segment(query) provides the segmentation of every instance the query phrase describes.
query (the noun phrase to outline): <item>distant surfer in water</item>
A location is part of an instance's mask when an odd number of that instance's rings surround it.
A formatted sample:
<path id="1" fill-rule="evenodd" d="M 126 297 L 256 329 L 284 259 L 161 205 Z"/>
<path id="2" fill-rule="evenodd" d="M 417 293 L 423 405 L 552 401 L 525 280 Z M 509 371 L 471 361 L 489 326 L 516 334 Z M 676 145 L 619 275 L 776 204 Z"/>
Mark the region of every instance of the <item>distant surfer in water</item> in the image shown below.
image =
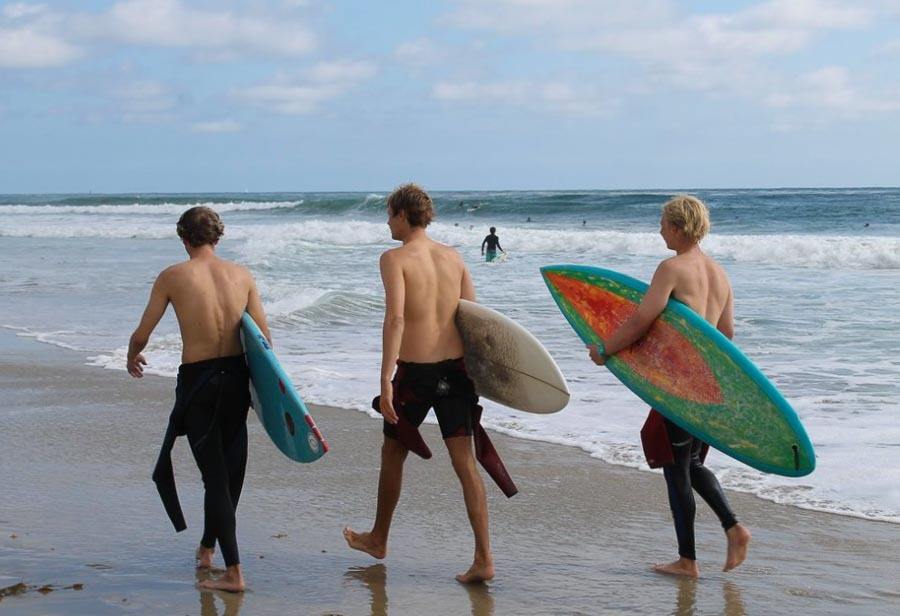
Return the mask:
<path id="1" fill-rule="evenodd" d="M 486 257 L 485 261 L 490 262 L 496 258 L 498 248 L 501 252 L 505 252 L 500 245 L 499 238 L 496 234 L 496 227 L 490 227 L 489 234 L 484 239 L 481 246 L 481 255 Z"/>
<path id="2" fill-rule="evenodd" d="M 388 223 L 392 239 L 401 241 L 403 245 L 382 253 L 380 269 L 385 291 L 385 308 L 380 396 L 373 401 L 373 407 L 383 415 L 383 440 L 375 521 L 370 532 L 355 532 L 348 527 L 342 532 L 349 546 L 379 559 L 386 557 L 389 532 L 393 514 L 401 493 L 403 465 L 410 450 L 427 459 L 432 455 L 417 429 L 433 405 L 455 472 L 462 485 L 465 503 L 474 536 L 474 560 L 468 570 L 455 577 L 460 583 L 478 583 L 494 578 L 494 566 L 489 538 L 488 513 L 484 484 L 475 465 L 472 434 L 478 437 L 481 453 L 490 442 L 480 425 L 481 408 L 471 380 L 465 371 L 463 342 L 454 321 L 460 299 L 475 301 L 475 291 L 470 275 L 459 254 L 452 248 L 434 241 L 425 232 L 433 216 L 432 200 L 425 191 L 415 184 L 406 184 L 396 189 L 388 198 Z M 494 453 L 493 463 L 502 466 Z"/>
<path id="3" fill-rule="evenodd" d="M 241 592 L 245 588 L 236 539 L 236 509 L 242 488 L 247 458 L 247 438 L 246 419 L 250 402 L 249 377 L 240 336 L 241 318 L 248 311 L 266 337 L 271 338 L 254 278 L 246 268 L 218 257 L 214 250 L 225 229 L 217 213 L 208 207 L 195 207 L 184 212 L 177 224 L 177 231 L 190 258 L 162 271 L 153 285 L 149 301 L 139 325 L 130 338 L 126 368 L 133 378 L 141 378 L 146 361 L 142 354 L 152 332 L 171 302 L 178 320 L 183 345 L 175 392 L 176 399 L 153 476 L 167 513 L 178 532 L 184 530 L 186 525 L 176 491 L 170 451 L 177 436 L 186 435 L 204 483 L 204 531 L 196 555 L 198 569 L 210 569 L 217 540 L 227 569 L 219 579 L 201 581 L 202 588 Z"/>
<path id="4" fill-rule="evenodd" d="M 640 339 L 664 310 L 670 296 L 685 303 L 730 339 L 734 329 L 732 288 L 724 269 L 700 249 L 699 242 L 707 234 L 710 225 L 708 211 L 703 202 L 692 196 L 675 196 L 663 206 L 660 232 L 668 248 L 677 254 L 665 260 L 658 266 L 651 283 L 637 311 L 604 342 L 602 354 L 596 345 L 589 345 L 591 359 L 598 365 L 604 365 L 608 356 L 614 355 Z M 717 515 L 726 534 L 728 546 L 724 571 L 734 569 L 745 560 L 751 537 L 750 532 L 738 522 L 716 477 L 703 463 L 708 446 L 652 409 L 641 434 L 650 467 L 663 467 L 678 544 L 679 559 L 672 563 L 655 565 L 654 570 L 660 573 L 698 577 L 699 573 L 694 544 L 694 521 L 696 509 L 692 490 L 696 490 Z"/>

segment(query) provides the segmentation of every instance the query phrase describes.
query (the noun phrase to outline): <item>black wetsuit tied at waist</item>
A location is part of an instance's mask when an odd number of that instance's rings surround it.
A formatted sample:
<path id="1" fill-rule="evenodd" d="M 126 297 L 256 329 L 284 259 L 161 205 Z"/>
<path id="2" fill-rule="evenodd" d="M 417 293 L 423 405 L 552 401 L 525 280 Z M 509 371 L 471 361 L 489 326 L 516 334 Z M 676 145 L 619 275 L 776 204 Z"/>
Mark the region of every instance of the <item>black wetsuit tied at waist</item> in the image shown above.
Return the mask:
<path id="1" fill-rule="evenodd" d="M 393 379 L 393 404 L 399 420 L 395 425 L 384 422 L 383 432 L 387 437 L 396 439 L 409 450 L 425 459 L 431 458 L 432 454 L 418 429 L 430 409 L 434 408 L 443 438 L 473 435 L 477 460 L 507 497 L 515 495 L 518 491 L 490 439 L 480 422 L 482 411 L 472 380 L 468 377 L 463 359 L 459 358 L 432 363 L 397 362 L 397 370 Z M 380 412 L 380 395 L 373 400 L 372 409 Z"/>
<path id="2" fill-rule="evenodd" d="M 175 391 L 175 403 L 169 419 L 162 446 L 152 476 L 168 516 L 179 533 L 187 527 L 176 489 L 171 453 L 177 437 L 187 435 L 206 484 L 208 476 L 197 453 L 203 451 L 212 436 L 224 441 L 237 441 L 225 457 L 240 458 L 242 449 L 244 463 L 236 464 L 241 484 L 243 480 L 243 469 L 246 459 L 246 415 L 250 404 L 249 385 L 249 372 L 243 355 L 236 355 L 183 364 L 179 367 Z M 232 496 L 235 506 L 241 487 L 233 485 Z M 241 426 L 244 434 L 242 447 L 240 442 Z"/>

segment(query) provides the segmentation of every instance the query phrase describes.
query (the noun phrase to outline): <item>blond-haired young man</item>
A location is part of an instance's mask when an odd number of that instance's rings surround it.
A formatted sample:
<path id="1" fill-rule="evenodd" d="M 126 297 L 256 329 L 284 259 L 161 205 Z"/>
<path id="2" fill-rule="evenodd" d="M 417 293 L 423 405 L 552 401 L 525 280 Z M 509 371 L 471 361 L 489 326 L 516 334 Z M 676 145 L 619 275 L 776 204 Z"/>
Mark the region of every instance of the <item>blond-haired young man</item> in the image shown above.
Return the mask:
<path id="1" fill-rule="evenodd" d="M 678 195 L 664 204 L 660 221 L 660 232 L 668 248 L 677 254 L 661 262 L 641 303 L 634 315 L 604 341 L 603 354 L 596 345 L 589 345 L 591 359 L 599 365 L 604 365 L 607 357 L 616 354 L 641 338 L 665 308 L 670 296 L 685 303 L 730 339 L 734 332 L 732 288 L 724 269 L 701 250 L 699 243 L 708 232 L 710 225 L 708 210 L 700 199 L 688 195 Z M 706 448 L 704 443 L 668 420 L 661 419 L 671 450 L 672 463 L 663 467 L 679 550 L 679 559 L 671 563 L 654 565 L 654 570 L 661 573 L 699 577 L 699 572 L 694 543 L 694 519 L 696 511 L 693 490 L 697 491 L 717 515 L 726 534 L 728 546 L 724 571 L 732 570 L 745 560 L 751 536 L 749 531 L 736 520 L 716 476 L 703 464 Z"/>

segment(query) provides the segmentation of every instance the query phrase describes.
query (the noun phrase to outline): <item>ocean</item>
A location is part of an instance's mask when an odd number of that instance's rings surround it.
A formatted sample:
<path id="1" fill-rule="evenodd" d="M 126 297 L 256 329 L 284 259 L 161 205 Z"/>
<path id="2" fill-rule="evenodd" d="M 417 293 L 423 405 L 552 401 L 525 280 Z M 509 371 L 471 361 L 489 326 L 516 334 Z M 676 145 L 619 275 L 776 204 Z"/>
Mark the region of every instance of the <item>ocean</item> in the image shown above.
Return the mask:
<path id="1" fill-rule="evenodd" d="M 78 352 L 90 366 L 123 372 L 128 336 L 137 324 L 157 272 L 186 256 L 174 229 L 177 218 L 186 208 L 203 203 L 220 212 L 227 228 L 218 253 L 249 266 L 258 282 L 280 357 L 307 401 L 365 411 L 378 388 L 383 300 L 377 257 L 393 243 L 386 225 L 385 193 L 231 193 L 227 194 L 0 195 L 0 325 L 20 335 Z M 818 468 L 810 477 L 788 478 L 762 474 L 715 452 L 708 461 L 725 486 L 793 506 L 900 523 L 900 203 L 900 189 L 691 190 L 709 204 L 714 228 L 701 246 L 725 266 L 735 288 L 736 342 L 796 408 L 816 448 Z M 470 268 L 480 301 L 516 319 L 543 341 L 569 380 L 573 400 L 563 412 L 545 416 L 520 413 L 486 402 L 485 425 L 515 437 L 571 445 L 611 463 L 645 469 L 638 433 L 648 409 L 605 370 L 594 365 L 556 307 L 539 274 L 539 266 L 557 263 L 597 264 L 648 281 L 660 259 L 670 255 L 658 233 L 659 207 L 675 190 L 434 193 L 438 217 L 428 230 L 434 238 L 458 248 Z M 173 313 L 169 310 L 147 348 L 149 372 L 173 377 L 180 360 L 180 342 Z M 503 263 L 484 263 L 479 244 L 493 225 L 510 257 Z M 172 401 L 159 400 L 161 422 Z"/>

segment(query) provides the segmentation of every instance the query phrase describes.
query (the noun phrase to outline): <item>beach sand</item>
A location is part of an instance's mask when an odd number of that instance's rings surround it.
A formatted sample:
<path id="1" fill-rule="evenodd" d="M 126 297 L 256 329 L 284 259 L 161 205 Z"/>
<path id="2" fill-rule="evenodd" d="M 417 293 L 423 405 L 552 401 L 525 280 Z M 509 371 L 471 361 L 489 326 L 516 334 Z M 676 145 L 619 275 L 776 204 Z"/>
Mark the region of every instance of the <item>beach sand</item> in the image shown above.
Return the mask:
<path id="1" fill-rule="evenodd" d="M 83 355 L 0 333 L 0 588 L 16 587 L 0 600 L 1 614 L 414 614 L 821 614 L 900 614 L 900 560 L 897 525 L 802 510 L 730 492 L 733 508 L 755 536 L 747 562 L 735 572 L 721 573 L 726 541 L 707 505 L 698 501 L 698 548 L 702 577 L 695 581 L 656 575 L 648 567 L 677 557 L 662 476 L 606 464 L 574 448 L 491 435 L 521 492 L 507 500 L 486 476 L 497 577 L 491 584 L 465 587 L 452 580 L 472 562 L 472 540 L 460 489 L 434 425 L 422 429 L 436 456 L 427 462 L 410 456 L 387 558 L 381 562 L 347 548 L 340 531 L 344 524 L 365 530 L 373 519 L 381 435 L 380 423 L 356 411 L 318 407 L 311 409 L 332 450 L 314 465 L 293 464 L 274 448 L 251 413 L 248 473 L 238 513 L 238 537 L 249 590 L 244 596 L 198 591 L 192 559 L 202 528 L 202 488 L 185 439 L 176 444 L 175 469 L 189 530 L 177 535 L 166 517 L 150 477 L 171 407 L 174 380 L 150 376 L 136 382 L 124 373 L 83 366 Z"/>

